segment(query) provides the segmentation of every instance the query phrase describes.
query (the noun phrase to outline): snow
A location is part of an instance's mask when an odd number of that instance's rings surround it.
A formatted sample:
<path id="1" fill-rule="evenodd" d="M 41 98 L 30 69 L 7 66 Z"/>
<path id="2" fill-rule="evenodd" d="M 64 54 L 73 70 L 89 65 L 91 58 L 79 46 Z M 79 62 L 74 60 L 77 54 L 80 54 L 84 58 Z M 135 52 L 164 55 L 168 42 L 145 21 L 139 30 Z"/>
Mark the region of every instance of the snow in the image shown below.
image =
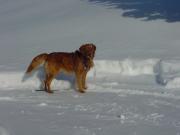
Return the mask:
<path id="1" fill-rule="evenodd" d="M 158 82 L 161 84 L 166 85 L 166 88 L 170 89 L 173 88 L 178 88 L 180 87 L 179 83 L 180 84 L 179 80 L 180 76 L 180 63 L 179 63 L 180 61 L 176 59 L 172 59 L 174 60 L 160 60 L 158 64 L 157 65 L 157 70 L 159 70 L 157 76 Z"/>
<path id="2" fill-rule="evenodd" d="M 129 59 L 128 58 L 126 59 L 121 61 L 109 60 L 103 60 L 95 61 L 95 66 L 97 74 L 102 72 L 107 73 L 112 73 L 125 75 L 132 76 L 138 75 L 149 74 L 153 75 L 154 73 L 154 66 L 156 65 L 157 61 L 156 59 L 139 60 Z"/>
<path id="3" fill-rule="evenodd" d="M 180 135 L 180 107 L 179 103 L 180 99 L 180 62 L 179 47 L 180 23 L 177 21 L 167 21 L 163 18 L 148 20 L 145 18 L 123 16 L 128 12 L 133 13 L 135 9 L 124 9 L 119 7 L 119 3 L 113 0 L 64 0 L 58 1 L 38 0 L 1 0 L 0 5 L 0 74 L 0 135 L 86 135 Z M 42 81 L 44 80 L 44 72 L 42 67 L 40 67 L 30 75 L 25 75 L 24 73 L 32 58 L 41 53 L 47 52 L 60 51 L 72 52 L 79 48 L 80 45 L 87 42 L 96 43 L 97 49 L 95 60 L 95 67 L 88 73 L 87 80 L 88 89 L 86 93 L 82 94 L 75 90 L 75 80 L 74 75 L 68 75 L 61 73 L 52 81 L 52 88 L 55 94 L 49 94 L 43 91 Z M 154 11 L 152 16 L 159 16 L 162 14 Z M 138 1 L 133 3 L 138 4 Z"/>

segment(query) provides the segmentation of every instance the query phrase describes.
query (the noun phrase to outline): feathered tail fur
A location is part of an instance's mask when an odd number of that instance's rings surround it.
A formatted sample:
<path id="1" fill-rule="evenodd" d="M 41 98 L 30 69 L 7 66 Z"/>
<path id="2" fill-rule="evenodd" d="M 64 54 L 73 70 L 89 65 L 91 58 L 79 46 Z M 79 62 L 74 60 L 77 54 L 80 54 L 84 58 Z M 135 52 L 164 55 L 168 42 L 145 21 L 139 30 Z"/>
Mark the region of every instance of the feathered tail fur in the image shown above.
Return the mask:
<path id="1" fill-rule="evenodd" d="M 30 64 L 27 69 L 26 74 L 30 73 L 32 71 L 44 62 L 45 62 L 45 61 L 47 58 L 48 54 L 46 53 L 42 53 L 44 54 L 41 54 L 37 56 L 34 58 L 33 59 L 31 63 Z"/>

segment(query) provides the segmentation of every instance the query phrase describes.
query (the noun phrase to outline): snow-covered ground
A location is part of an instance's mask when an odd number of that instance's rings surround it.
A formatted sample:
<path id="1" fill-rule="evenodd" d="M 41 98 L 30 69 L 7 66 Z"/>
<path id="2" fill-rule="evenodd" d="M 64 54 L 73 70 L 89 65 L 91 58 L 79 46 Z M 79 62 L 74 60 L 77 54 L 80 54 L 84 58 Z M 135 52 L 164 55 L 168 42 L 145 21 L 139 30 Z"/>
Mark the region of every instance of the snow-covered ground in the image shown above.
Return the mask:
<path id="1" fill-rule="evenodd" d="M 149 19 L 144 16 L 138 17 L 124 17 L 125 12 L 130 12 L 135 10 L 121 8 L 121 1 L 111 0 L 51 0 L 2 0 L 0 3 L 0 104 L 0 135 L 105 135 L 180 135 L 180 52 L 180 42 L 179 38 L 180 32 L 180 22 L 176 21 L 168 21 L 163 17 L 153 19 Z M 33 57 L 40 53 L 56 51 L 64 51 L 71 52 L 79 48 L 80 45 L 87 42 L 91 42 L 97 45 L 97 50 L 95 60 L 95 67 L 89 72 L 87 80 L 88 86 L 88 91 L 84 94 L 78 93 L 74 88 L 74 77 L 69 75 L 60 74 L 52 83 L 52 87 L 55 92 L 54 94 L 48 94 L 41 90 L 41 81 L 44 77 L 42 67 L 29 76 L 23 75 L 26 69 Z M 133 5 L 126 1 L 125 5 Z M 139 0 L 134 4 L 138 4 Z M 176 18 L 180 14 L 176 14 Z"/>

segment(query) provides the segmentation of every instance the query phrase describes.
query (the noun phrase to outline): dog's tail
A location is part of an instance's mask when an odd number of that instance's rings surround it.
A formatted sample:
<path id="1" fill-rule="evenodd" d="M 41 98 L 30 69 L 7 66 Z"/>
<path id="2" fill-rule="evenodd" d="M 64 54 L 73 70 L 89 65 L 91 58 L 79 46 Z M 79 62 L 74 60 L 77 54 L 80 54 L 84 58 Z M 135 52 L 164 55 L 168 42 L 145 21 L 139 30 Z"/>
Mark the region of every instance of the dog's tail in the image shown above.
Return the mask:
<path id="1" fill-rule="evenodd" d="M 36 68 L 41 64 L 46 61 L 46 60 L 48 56 L 48 54 L 46 53 L 42 53 L 44 54 L 41 54 L 37 56 L 34 58 L 33 59 L 29 66 L 28 67 L 26 73 L 27 74 L 34 70 Z"/>

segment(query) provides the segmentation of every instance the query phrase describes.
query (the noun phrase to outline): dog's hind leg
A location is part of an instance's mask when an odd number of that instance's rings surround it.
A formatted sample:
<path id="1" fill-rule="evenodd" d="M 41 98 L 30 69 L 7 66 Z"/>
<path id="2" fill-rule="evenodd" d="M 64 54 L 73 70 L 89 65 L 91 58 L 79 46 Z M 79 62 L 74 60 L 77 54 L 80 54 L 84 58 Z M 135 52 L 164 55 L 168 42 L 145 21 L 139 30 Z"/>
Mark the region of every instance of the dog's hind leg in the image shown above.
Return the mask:
<path id="1" fill-rule="evenodd" d="M 52 81 L 54 77 L 54 75 L 48 74 L 47 73 L 46 78 L 44 82 L 45 86 L 45 91 L 49 93 L 53 93 L 53 91 L 52 91 L 50 86 Z"/>

